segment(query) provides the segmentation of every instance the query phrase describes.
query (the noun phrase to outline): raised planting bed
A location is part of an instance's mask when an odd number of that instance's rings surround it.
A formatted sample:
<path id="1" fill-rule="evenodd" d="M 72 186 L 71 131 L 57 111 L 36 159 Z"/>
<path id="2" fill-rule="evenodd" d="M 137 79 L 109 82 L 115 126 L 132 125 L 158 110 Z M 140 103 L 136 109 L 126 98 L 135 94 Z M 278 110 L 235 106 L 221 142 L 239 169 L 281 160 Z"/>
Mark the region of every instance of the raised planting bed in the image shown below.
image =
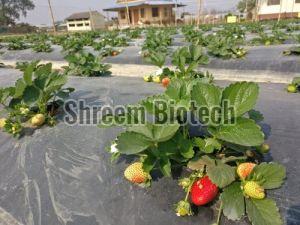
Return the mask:
<path id="1" fill-rule="evenodd" d="M 199 207 L 194 216 L 182 218 L 176 216 L 172 205 L 184 197 L 183 191 L 178 185 L 178 179 L 186 174 L 175 170 L 173 178 L 163 178 L 158 174 L 153 174 L 152 188 L 143 189 L 130 183 L 124 179 L 123 173 L 128 164 L 133 161 L 133 157 L 123 157 L 115 164 L 110 163 L 110 154 L 106 152 L 105 148 L 120 132 L 119 128 L 109 129 L 100 129 L 95 126 L 83 126 L 75 125 L 71 127 L 60 121 L 55 128 L 43 127 L 30 136 L 19 139 L 14 139 L 4 133 L 0 132 L 0 206 L 1 216 L 3 212 L 11 216 L 6 216 L 4 222 L 17 221 L 21 224 L 74 225 L 98 225 L 102 224 L 123 225 L 141 224 L 150 225 L 155 224 L 162 225 L 168 223 L 175 224 L 211 224 L 216 220 L 217 214 L 216 208 L 211 205 Z M 299 143 L 298 135 L 300 131 L 299 112 L 299 95 L 290 95 L 284 91 L 284 85 L 270 84 L 260 84 L 260 96 L 256 108 L 264 114 L 265 119 L 261 125 L 267 136 L 267 141 L 271 147 L 271 152 L 265 156 L 267 161 L 271 160 L 283 164 L 287 170 L 287 179 L 281 188 L 273 191 L 268 191 L 268 197 L 273 199 L 277 202 L 284 224 L 296 224 L 300 223 L 299 204 L 299 193 L 298 188 L 300 167 L 298 161 L 299 153 L 298 149 Z M 150 95 L 161 93 L 165 90 L 159 85 L 146 83 L 136 78 L 109 77 L 104 78 L 83 78 L 71 77 L 66 85 L 75 87 L 76 91 L 70 95 L 72 99 L 85 99 L 87 105 L 123 104 L 134 103 Z M 18 70 L 0 70 L 0 80 L 1 86 L 11 85 L 21 74 Z M 248 220 L 236 221 L 230 221 L 222 217 L 221 224 L 249 224 Z M 229 83 L 217 83 L 225 87 Z"/>

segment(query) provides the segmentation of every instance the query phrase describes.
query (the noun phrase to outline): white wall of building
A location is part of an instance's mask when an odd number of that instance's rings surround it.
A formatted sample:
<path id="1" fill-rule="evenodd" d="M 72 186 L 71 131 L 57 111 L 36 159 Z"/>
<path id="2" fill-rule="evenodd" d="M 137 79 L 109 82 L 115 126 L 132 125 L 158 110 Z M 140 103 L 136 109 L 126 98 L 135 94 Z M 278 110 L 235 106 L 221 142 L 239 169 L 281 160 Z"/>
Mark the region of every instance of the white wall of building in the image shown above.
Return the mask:
<path id="1" fill-rule="evenodd" d="M 296 3 L 296 2 L 300 2 L 299 0 L 281 0 L 282 3 L 278 5 L 268 5 L 268 0 L 260 0 L 259 14 L 267 14 L 284 13 L 300 12 L 300 3 Z"/>
<path id="2" fill-rule="evenodd" d="M 75 20 L 73 21 L 67 21 L 67 25 L 68 31 L 91 31 L 92 29 L 91 25 L 91 21 L 89 20 Z"/>

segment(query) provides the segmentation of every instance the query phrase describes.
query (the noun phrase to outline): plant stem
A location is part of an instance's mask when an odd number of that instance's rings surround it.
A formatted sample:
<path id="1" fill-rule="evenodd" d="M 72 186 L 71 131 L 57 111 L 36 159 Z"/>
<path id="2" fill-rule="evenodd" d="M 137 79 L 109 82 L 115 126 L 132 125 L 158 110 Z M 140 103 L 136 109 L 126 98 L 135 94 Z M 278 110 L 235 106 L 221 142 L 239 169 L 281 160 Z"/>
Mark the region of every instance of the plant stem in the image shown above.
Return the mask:
<path id="1" fill-rule="evenodd" d="M 239 160 L 246 160 L 247 158 L 247 156 L 236 157 L 234 156 L 230 156 L 230 157 L 222 159 L 222 162 L 225 163 L 226 163 Z"/>
<path id="2" fill-rule="evenodd" d="M 221 202 L 218 214 L 217 223 L 215 224 L 219 225 L 220 224 L 221 214 L 222 216 L 223 205 L 223 201 L 221 201 Z"/>
<path id="3" fill-rule="evenodd" d="M 190 185 L 189 186 L 186 194 L 185 201 L 187 201 L 189 196 L 189 194 L 191 190 L 192 186 L 194 183 L 196 179 L 197 178 L 193 178 L 191 181 Z"/>

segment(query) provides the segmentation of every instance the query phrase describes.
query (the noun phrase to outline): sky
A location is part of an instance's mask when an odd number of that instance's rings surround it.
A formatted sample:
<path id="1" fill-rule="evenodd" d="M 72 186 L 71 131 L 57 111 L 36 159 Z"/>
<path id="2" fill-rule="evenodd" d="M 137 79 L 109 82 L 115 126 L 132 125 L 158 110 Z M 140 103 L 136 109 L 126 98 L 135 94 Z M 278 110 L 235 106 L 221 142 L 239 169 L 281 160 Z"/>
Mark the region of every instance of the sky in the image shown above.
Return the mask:
<path id="1" fill-rule="evenodd" d="M 73 13 L 78 12 L 92 10 L 97 10 L 102 13 L 102 9 L 107 8 L 115 4 L 116 0 L 51 0 L 54 13 L 55 20 L 58 21 L 64 20 L 67 17 Z M 48 0 L 33 0 L 35 6 L 35 10 L 29 11 L 26 18 L 22 17 L 19 22 L 26 22 L 35 25 L 39 25 L 44 24 L 49 25 L 51 24 L 51 20 L 48 5 Z M 238 1 L 239 0 L 204 0 L 204 9 L 212 9 L 223 10 L 234 9 Z M 197 7 L 197 0 L 178 0 L 178 2 L 181 2 L 187 5 L 184 10 L 192 13 L 196 13 Z M 108 15 L 105 12 L 104 15 Z M 114 16 L 111 13 L 110 16 Z"/>

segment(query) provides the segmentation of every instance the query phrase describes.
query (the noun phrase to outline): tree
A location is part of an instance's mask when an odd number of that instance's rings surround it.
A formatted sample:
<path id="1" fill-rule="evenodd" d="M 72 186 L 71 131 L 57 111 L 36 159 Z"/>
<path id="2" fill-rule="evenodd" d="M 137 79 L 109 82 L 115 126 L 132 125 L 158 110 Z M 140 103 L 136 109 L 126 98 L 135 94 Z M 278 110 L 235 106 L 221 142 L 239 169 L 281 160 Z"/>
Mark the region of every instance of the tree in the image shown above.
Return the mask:
<path id="1" fill-rule="evenodd" d="M 21 15 L 25 16 L 27 15 L 27 11 L 32 10 L 33 10 L 35 6 L 32 0 L 0 0 L 0 26 L 7 26 L 13 24 L 15 24 L 15 20 L 19 19 Z"/>
<path id="2" fill-rule="evenodd" d="M 247 16 L 248 19 L 248 15 L 254 8 L 255 10 L 256 0 L 241 0 L 238 4 L 237 6 L 238 10 L 242 13 L 246 12 Z"/>

